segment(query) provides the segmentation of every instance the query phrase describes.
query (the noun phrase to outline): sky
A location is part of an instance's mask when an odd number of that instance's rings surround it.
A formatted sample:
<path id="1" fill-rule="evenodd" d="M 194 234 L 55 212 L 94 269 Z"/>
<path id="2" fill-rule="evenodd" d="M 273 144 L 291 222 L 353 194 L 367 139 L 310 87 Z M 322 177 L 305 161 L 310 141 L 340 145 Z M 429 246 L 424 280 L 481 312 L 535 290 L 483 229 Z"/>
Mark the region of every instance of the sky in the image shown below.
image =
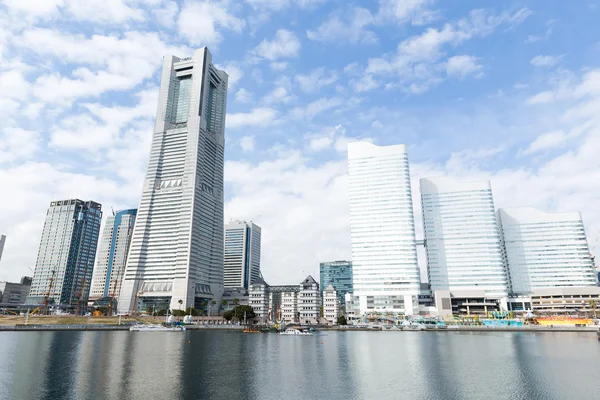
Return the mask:
<path id="1" fill-rule="evenodd" d="M 366 139 L 379 145 L 404 144 L 408 145 L 418 237 L 422 236 L 418 184 L 421 177 L 449 176 L 458 180 L 491 180 L 496 207 L 532 206 L 548 212 L 581 211 L 592 248 L 600 236 L 600 24 L 600 2 L 555 0 L 483 2 L 479 1 L 403 0 L 358 1 L 338 0 L 200 0 L 3 0 L 0 5 L 0 233 L 8 235 L 0 269 L 0 280 L 17 280 L 34 268 L 46 210 L 52 200 L 75 198 L 102 202 L 105 218 L 112 209 L 137 208 L 146 167 L 157 104 L 159 76 L 163 55 L 192 56 L 194 49 L 208 45 L 215 64 L 229 74 L 225 155 L 225 218 L 251 220 L 262 227 L 262 273 L 269 284 L 298 284 L 308 273 L 318 277 L 319 261 L 351 259 L 348 208 L 346 142 Z"/>

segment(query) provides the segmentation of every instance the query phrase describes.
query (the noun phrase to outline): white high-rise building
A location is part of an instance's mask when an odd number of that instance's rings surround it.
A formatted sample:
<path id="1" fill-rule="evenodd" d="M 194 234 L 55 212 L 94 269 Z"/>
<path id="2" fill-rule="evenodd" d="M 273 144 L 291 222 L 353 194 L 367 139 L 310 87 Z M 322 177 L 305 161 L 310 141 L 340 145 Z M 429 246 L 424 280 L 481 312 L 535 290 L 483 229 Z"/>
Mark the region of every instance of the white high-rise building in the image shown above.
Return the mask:
<path id="1" fill-rule="evenodd" d="M 41 304 L 47 301 L 62 306 L 77 306 L 87 303 L 92 277 L 97 245 L 102 217 L 101 204 L 91 201 L 84 201 L 77 199 L 51 201 L 45 220 L 32 282 L 26 304 Z"/>
<path id="2" fill-rule="evenodd" d="M 144 310 L 155 308 L 184 309 L 188 307 L 202 308 L 214 300 L 218 303 L 223 291 L 223 272 L 224 136 L 228 75 L 214 67 L 211 54 L 206 47 L 196 51 L 192 57 L 182 58 L 167 56 L 164 60 L 156 119 L 149 162 L 136 221 L 118 306 L 119 312 L 128 312 L 133 309 Z"/>
<path id="3" fill-rule="evenodd" d="M 506 297 L 509 291 L 509 283 L 503 257 L 502 245 L 494 205 L 490 181 L 470 182 L 459 182 L 449 178 L 439 178 L 424 178 L 420 180 L 424 232 L 429 280 L 432 290 L 484 290 L 487 295 Z"/>
<path id="4" fill-rule="evenodd" d="M 348 144 L 349 172 L 349 192 L 354 296 L 359 299 L 359 309 L 361 314 L 368 312 L 391 312 L 413 314 L 418 306 L 418 296 L 420 292 L 420 274 L 417 259 L 413 207 L 408 158 L 405 145 L 399 145 L 380 147 L 366 141 Z"/>
<path id="5" fill-rule="evenodd" d="M 498 209 L 498 216 L 501 226 L 512 290 L 516 294 L 528 294 L 537 289 L 560 287 L 573 287 L 596 286 L 594 268 L 587 241 L 583 221 L 579 212 L 559 213 L 546 213 L 530 207 Z"/>
<path id="6" fill-rule="evenodd" d="M 114 215 L 110 215 L 106 221 L 101 239 L 96 258 L 90 293 L 90 300 L 95 300 L 104 297 L 113 297 L 118 299 L 130 245 L 136 216 L 137 214 L 137 209 L 130 209 L 128 210 L 117 211 Z"/>
<path id="7" fill-rule="evenodd" d="M 230 221 L 225 227 L 224 271 L 224 288 L 231 288 L 243 287 L 248 289 L 251 284 L 260 277 L 261 228 L 252 222 L 238 221 Z"/>

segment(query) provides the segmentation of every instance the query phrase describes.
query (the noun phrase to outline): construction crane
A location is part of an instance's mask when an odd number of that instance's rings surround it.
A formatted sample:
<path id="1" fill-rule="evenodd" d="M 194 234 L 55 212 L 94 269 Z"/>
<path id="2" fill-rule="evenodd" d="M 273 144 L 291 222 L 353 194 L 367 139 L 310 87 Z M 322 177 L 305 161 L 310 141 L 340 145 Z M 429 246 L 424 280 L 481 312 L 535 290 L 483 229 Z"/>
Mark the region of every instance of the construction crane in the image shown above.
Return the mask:
<path id="1" fill-rule="evenodd" d="M 48 313 L 48 307 L 50 299 L 50 297 L 52 294 L 52 289 L 54 284 L 54 280 L 55 270 L 51 271 L 51 277 L 49 281 L 49 285 L 48 290 L 45 295 L 45 298 L 43 304 L 43 310 L 42 314 L 47 315 Z"/>

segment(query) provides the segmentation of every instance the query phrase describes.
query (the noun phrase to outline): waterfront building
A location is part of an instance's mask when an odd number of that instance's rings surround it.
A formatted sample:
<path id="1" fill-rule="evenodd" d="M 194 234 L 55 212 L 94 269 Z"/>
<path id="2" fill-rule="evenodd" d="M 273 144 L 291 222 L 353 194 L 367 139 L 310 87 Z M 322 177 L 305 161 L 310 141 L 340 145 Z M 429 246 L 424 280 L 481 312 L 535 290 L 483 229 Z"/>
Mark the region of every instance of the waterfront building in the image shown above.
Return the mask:
<path id="1" fill-rule="evenodd" d="M 324 289 L 331 285 L 337 291 L 340 303 L 344 304 L 346 293 L 351 293 L 353 290 L 352 281 L 353 277 L 352 272 L 352 261 L 334 261 L 332 262 L 324 262 L 320 263 L 320 279 L 321 297 L 324 298 L 323 293 Z"/>
<path id="2" fill-rule="evenodd" d="M 180 58 L 173 56 L 164 57 L 157 113 L 148 167 L 144 183 L 119 300 L 118 311 L 124 313 L 136 310 L 192 307 L 206 310 L 206 305 L 215 300 L 219 305 L 223 291 L 224 211 L 224 136 L 228 75 L 213 65 L 211 54 L 206 47 L 196 51 L 192 57 Z"/>
<path id="3" fill-rule="evenodd" d="M 562 213 L 546 213 L 530 207 L 498 209 L 498 218 L 501 224 L 502 236 L 505 249 L 505 255 L 511 280 L 512 292 L 518 295 L 529 294 L 538 289 L 566 287 L 581 287 L 596 286 L 596 280 L 593 263 L 589 250 L 583 223 L 580 212 Z"/>
<path id="4" fill-rule="evenodd" d="M 348 143 L 349 193 L 352 254 L 353 286 L 354 296 L 358 297 L 360 314 L 374 311 L 411 315 L 418 306 L 418 297 L 420 290 L 420 273 L 417 261 L 417 255 L 413 208 L 408 157 L 405 145 L 379 146 L 366 142 Z"/>
<path id="5" fill-rule="evenodd" d="M 221 309 L 224 311 L 230 310 L 239 305 L 249 305 L 249 291 L 244 288 L 233 288 L 231 289 L 225 289 L 222 298 L 221 305 Z"/>
<path id="6" fill-rule="evenodd" d="M 102 217 L 101 204 L 93 201 L 84 201 L 76 199 L 52 201 L 47 212 L 42 234 L 32 283 L 26 304 L 42 304 L 47 298 L 50 303 L 64 306 L 77 305 L 81 302 L 86 303 L 88 298 Z"/>
<path id="7" fill-rule="evenodd" d="M 30 288 L 32 281 L 32 277 L 22 277 L 20 283 L 13 283 L 4 281 L 0 281 L 0 304 L 5 305 L 16 305 L 25 303 L 25 301 L 29 293 Z"/>
<path id="8" fill-rule="evenodd" d="M 270 286 L 261 278 L 250 285 L 249 294 L 249 304 L 254 310 L 257 316 L 261 322 L 280 323 L 285 323 L 318 324 L 320 320 L 320 306 L 321 302 L 320 297 L 319 285 L 310 275 L 299 285 L 278 285 Z"/>
<path id="9" fill-rule="evenodd" d="M 260 277 L 261 228 L 252 222 L 238 221 L 230 221 L 225 227 L 224 269 L 224 287 L 228 289 L 239 287 L 248 289 L 251 284 Z"/>
<path id="10" fill-rule="evenodd" d="M 3 250 L 5 245 L 6 237 L 5 235 L 0 235 L 0 260 L 1 262 Z"/>
<path id="11" fill-rule="evenodd" d="M 485 290 L 474 290 L 438 290 L 434 292 L 435 303 L 437 310 L 438 316 L 443 318 L 455 315 L 476 315 L 486 317 L 489 312 L 504 311 L 508 310 L 507 303 L 507 297 L 487 294 Z"/>
<path id="12" fill-rule="evenodd" d="M 443 290 L 450 291 L 483 290 L 489 295 L 497 297 L 507 297 L 509 290 L 509 281 L 504 262 L 502 247 L 490 182 L 486 181 L 472 182 L 459 182 L 449 178 L 424 178 L 420 180 L 423 222 L 429 281 L 432 291 Z"/>
<path id="13" fill-rule="evenodd" d="M 132 236 L 135 220 L 137 213 L 137 209 L 130 209 L 128 210 L 118 211 L 114 214 L 109 216 L 105 224 L 97 254 L 90 293 L 90 300 L 96 300 L 103 297 L 109 297 L 118 299 Z"/>
<path id="14" fill-rule="evenodd" d="M 344 308 L 346 319 L 348 324 L 353 324 L 360 319 L 360 311 L 358 305 L 358 299 L 351 293 L 346 293 L 344 301 Z"/>
<path id="15" fill-rule="evenodd" d="M 340 315 L 340 302 L 338 293 L 331 283 L 323 292 L 323 312 L 324 318 L 332 324 L 337 324 L 337 319 Z"/>

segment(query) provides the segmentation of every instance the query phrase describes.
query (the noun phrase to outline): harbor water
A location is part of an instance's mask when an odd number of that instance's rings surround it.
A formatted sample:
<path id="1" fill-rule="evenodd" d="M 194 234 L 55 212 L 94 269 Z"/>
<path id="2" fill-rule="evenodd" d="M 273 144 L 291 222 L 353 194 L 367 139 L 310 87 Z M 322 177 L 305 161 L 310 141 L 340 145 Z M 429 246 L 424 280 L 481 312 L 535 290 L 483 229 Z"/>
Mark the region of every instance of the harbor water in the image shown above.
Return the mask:
<path id="1" fill-rule="evenodd" d="M 215 331 L 157 332 L 0 332 L 0 399 L 129 399 L 140 400 L 163 399 L 456 399 L 523 399 L 600 399 L 600 343 L 594 333 L 454 332 L 326 332 L 311 336 L 284 336 L 269 334 Z"/>

